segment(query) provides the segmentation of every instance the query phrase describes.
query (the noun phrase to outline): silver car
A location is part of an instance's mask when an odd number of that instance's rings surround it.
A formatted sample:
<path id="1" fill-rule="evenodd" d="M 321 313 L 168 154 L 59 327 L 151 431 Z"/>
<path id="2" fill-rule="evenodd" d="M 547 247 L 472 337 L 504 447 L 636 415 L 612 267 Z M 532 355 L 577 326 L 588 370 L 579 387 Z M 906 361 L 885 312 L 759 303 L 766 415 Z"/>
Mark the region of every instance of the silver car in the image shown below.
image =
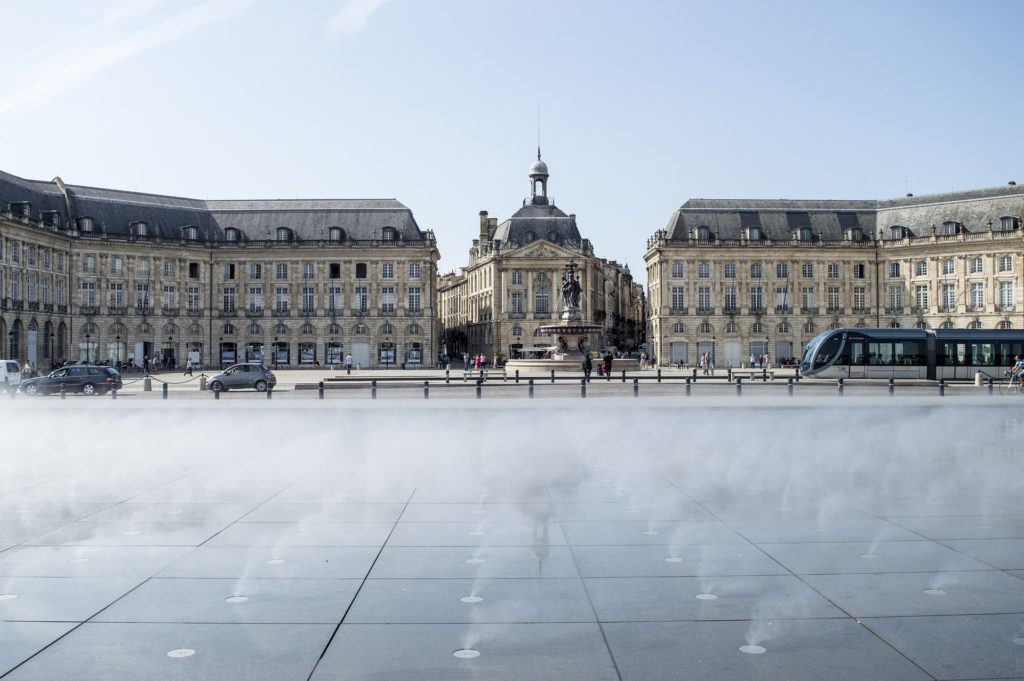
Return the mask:
<path id="1" fill-rule="evenodd" d="M 270 369 L 261 363 L 251 362 L 232 365 L 222 372 L 209 379 L 208 384 L 208 390 L 224 392 L 231 389 L 241 389 L 250 388 L 262 392 L 273 388 L 276 384 L 276 377 Z"/>

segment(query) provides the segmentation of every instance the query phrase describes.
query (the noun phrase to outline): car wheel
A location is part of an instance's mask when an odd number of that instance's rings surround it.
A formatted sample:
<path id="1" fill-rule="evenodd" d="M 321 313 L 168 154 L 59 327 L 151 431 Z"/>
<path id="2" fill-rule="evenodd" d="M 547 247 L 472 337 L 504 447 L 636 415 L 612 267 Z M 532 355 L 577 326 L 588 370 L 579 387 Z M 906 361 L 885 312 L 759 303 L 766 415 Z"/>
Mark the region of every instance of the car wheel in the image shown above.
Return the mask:
<path id="1" fill-rule="evenodd" d="M 265 392 L 267 389 L 267 382 L 264 380 L 257 380 L 254 386 L 257 392 Z"/>
<path id="2" fill-rule="evenodd" d="M 23 387 L 22 389 L 25 394 L 30 396 L 34 396 L 38 394 L 38 388 L 36 384 L 30 384 Z"/>
<path id="3" fill-rule="evenodd" d="M 214 381 L 210 384 L 209 389 L 214 392 L 223 392 L 224 390 L 222 383 L 218 381 Z"/>
<path id="4" fill-rule="evenodd" d="M 91 396 L 98 394 L 94 385 L 90 383 L 87 383 L 82 386 L 82 391 L 83 395 L 87 396 Z"/>

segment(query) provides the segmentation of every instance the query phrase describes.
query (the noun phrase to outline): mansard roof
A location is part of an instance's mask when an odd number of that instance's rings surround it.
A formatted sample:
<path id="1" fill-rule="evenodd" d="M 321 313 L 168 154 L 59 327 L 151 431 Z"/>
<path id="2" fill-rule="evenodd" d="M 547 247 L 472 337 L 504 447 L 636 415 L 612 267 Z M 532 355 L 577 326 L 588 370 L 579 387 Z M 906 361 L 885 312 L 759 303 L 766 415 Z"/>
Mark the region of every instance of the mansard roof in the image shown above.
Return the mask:
<path id="1" fill-rule="evenodd" d="M 345 229 L 346 238 L 359 240 L 380 239 L 384 227 L 393 227 L 403 241 L 414 242 L 427 238 L 419 228 L 410 209 L 395 199 L 242 200 L 206 200 L 67 184 L 56 178 L 50 182 L 28 180 L 0 171 L 0 210 L 7 210 L 8 204 L 30 202 L 33 220 L 46 211 L 59 211 L 63 218 L 61 224 L 66 226 L 83 217 L 91 217 L 98 232 L 114 235 L 129 235 L 133 224 L 146 221 L 151 235 L 169 239 L 179 239 L 183 227 L 197 227 L 202 239 L 222 240 L 225 228 L 237 228 L 249 239 L 275 239 L 278 227 L 288 228 L 297 240 L 315 240 L 329 236 L 331 226 Z"/>
<path id="2" fill-rule="evenodd" d="M 748 227 L 759 227 L 770 239 L 789 239 L 797 228 L 810 227 L 817 238 L 824 240 L 842 240 L 846 230 L 857 226 L 867 235 L 880 234 L 886 227 L 900 225 L 922 233 L 923 228 L 951 221 L 960 223 L 969 231 L 988 229 L 988 222 L 1007 216 L 1021 217 L 1024 212 L 1024 186 L 1008 185 L 1001 187 L 881 200 L 699 199 L 690 199 L 672 214 L 666 229 L 670 239 L 684 240 L 690 238 L 694 229 L 707 226 L 714 238 L 726 240 L 743 238 Z"/>
<path id="3" fill-rule="evenodd" d="M 508 219 L 497 226 L 493 239 L 505 242 L 524 244 L 537 239 L 545 239 L 558 243 L 569 241 L 579 242 L 581 238 L 574 216 L 567 215 L 554 205 L 540 205 L 526 204 Z"/>

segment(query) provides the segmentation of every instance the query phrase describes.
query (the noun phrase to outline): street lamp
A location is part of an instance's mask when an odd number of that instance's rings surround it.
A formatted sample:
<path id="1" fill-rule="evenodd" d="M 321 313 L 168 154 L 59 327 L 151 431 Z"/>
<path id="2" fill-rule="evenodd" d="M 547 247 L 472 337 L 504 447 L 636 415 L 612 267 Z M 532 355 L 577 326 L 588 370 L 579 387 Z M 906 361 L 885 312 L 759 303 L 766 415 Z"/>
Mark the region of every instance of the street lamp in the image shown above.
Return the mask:
<path id="1" fill-rule="evenodd" d="M 54 343 L 55 333 L 51 332 L 50 336 L 50 351 L 51 367 L 56 366 L 56 359 L 54 355 Z"/>
<path id="2" fill-rule="evenodd" d="M 716 337 L 713 333 L 712 339 L 711 358 L 710 364 L 711 362 L 711 367 L 715 367 L 716 341 Z M 728 356 L 727 359 L 728 362 Z"/>
<path id="3" fill-rule="evenodd" d="M 120 336 L 116 334 L 116 343 L 115 350 L 116 360 L 119 365 L 121 361 L 120 344 Z M 111 365 L 113 367 L 113 360 Z"/>
<path id="4" fill-rule="evenodd" d="M 86 363 L 91 363 L 92 359 L 91 358 L 91 342 L 90 340 L 91 336 L 88 332 L 86 335 L 87 342 L 86 345 Z"/>
<path id="5" fill-rule="evenodd" d="M 384 358 L 385 370 L 389 369 L 390 361 L 390 341 L 389 336 L 385 336 L 384 353 Z"/>

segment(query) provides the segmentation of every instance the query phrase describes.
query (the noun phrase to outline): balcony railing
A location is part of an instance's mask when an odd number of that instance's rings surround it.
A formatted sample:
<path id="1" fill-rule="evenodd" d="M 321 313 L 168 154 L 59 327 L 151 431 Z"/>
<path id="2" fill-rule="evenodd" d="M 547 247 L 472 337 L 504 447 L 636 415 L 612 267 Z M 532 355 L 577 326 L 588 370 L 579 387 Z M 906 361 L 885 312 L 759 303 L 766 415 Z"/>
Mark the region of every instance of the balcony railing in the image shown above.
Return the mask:
<path id="1" fill-rule="evenodd" d="M 126 306 L 110 305 L 107 309 L 108 315 L 115 316 L 127 316 L 128 312 L 128 308 Z"/>
<path id="2" fill-rule="evenodd" d="M 780 314 L 788 314 L 790 311 L 790 307 L 787 305 L 775 305 L 775 313 Z"/>
<path id="3" fill-rule="evenodd" d="M 533 319 L 538 320 L 546 320 L 551 319 L 551 312 L 533 312 Z"/>
<path id="4" fill-rule="evenodd" d="M 405 317 L 419 317 L 423 315 L 422 308 L 406 308 L 405 311 Z"/>
<path id="5" fill-rule="evenodd" d="M 153 315 L 155 311 L 154 307 L 143 305 L 137 305 L 136 308 L 136 314 L 143 315 L 141 316 Z"/>
<path id="6" fill-rule="evenodd" d="M 715 308 L 710 306 L 698 306 L 697 311 L 696 309 L 697 314 L 702 315 L 711 315 L 715 314 Z"/>
<path id="7" fill-rule="evenodd" d="M 1015 305 L 1011 304 L 1005 305 L 995 305 L 995 311 L 1000 312 L 1007 312 L 1015 310 Z"/>
<path id="8" fill-rule="evenodd" d="M 380 316 L 389 317 L 397 316 L 397 311 L 393 308 L 382 308 L 378 311 Z"/>
<path id="9" fill-rule="evenodd" d="M 175 307 L 163 307 L 161 311 L 163 316 L 171 317 L 175 317 L 179 316 L 179 308 Z"/>
<path id="10" fill-rule="evenodd" d="M 684 307 L 672 307 L 669 312 L 673 315 L 688 315 L 688 308 Z"/>
<path id="11" fill-rule="evenodd" d="M 800 313 L 802 314 L 811 315 L 815 315 L 819 314 L 819 308 L 815 306 L 816 307 L 800 307 Z"/>
<path id="12" fill-rule="evenodd" d="M 238 316 L 238 310 L 234 308 L 230 309 L 226 309 L 218 310 L 217 314 L 218 318 L 234 318 Z"/>
<path id="13" fill-rule="evenodd" d="M 837 307 L 829 306 L 825 309 L 827 314 L 845 314 L 845 308 L 836 306 Z"/>
<path id="14" fill-rule="evenodd" d="M 892 315 L 900 315 L 904 314 L 904 307 L 900 306 L 901 307 L 885 307 L 885 314 Z"/>
<path id="15" fill-rule="evenodd" d="M 245 316 L 248 318 L 258 318 L 263 317 L 264 313 L 263 308 L 250 308 L 245 311 Z"/>
<path id="16" fill-rule="evenodd" d="M 524 312 L 509 312 L 508 315 L 508 319 L 513 320 L 520 320 L 525 319 L 526 316 Z"/>
<path id="17" fill-rule="evenodd" d="M 854 306 L 851 311 L 855 314 L 869 314 L 871 310 L 869 306 Z"/>
<path id="18" fill-rule="evenodd" d="M 40 304 L 37 302 L 28 302 L 27 306 L 29 311 L 37 311 L 37 313 L 40 309 Z"/>

